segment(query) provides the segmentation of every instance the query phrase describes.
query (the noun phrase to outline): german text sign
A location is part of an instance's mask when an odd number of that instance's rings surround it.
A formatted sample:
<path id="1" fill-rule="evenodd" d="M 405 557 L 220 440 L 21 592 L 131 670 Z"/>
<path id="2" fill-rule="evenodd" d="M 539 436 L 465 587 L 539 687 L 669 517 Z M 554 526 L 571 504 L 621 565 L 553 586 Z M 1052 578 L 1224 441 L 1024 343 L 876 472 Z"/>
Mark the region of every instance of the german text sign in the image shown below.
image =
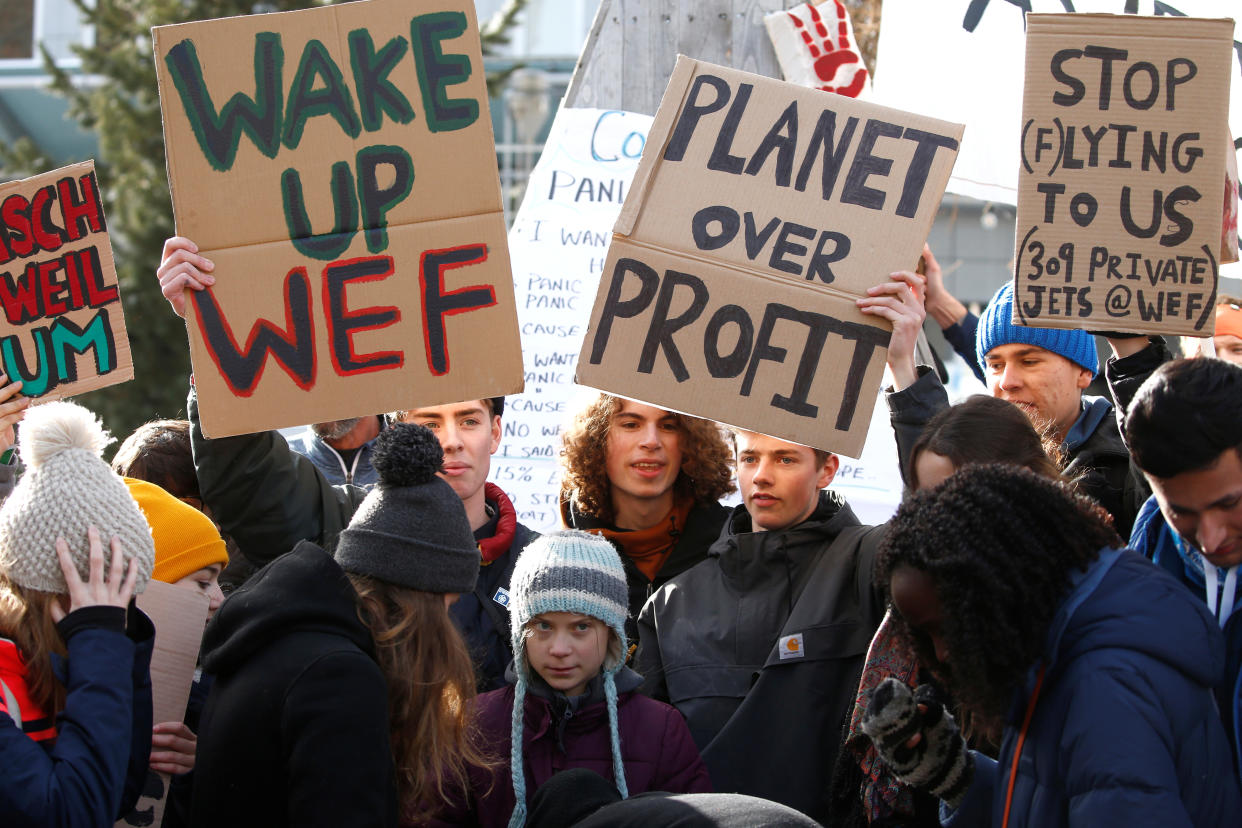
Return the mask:
<path id="1" fill-rule="evenodd" d="M 1222 213 L 1233 23 L 1228 20 L 1076 14 L 1028 15 L 1015 268 L 1014 323 L 1057 328 L 1092 328 L 1170 334 L 1211 335 L 1217 286 Z"/>
<path id="2" fill-rule="evenodd" d="M 193 294 L 187 317 L 204 431 L 217 436 L 515 392 L 522 388 L 522 362 L 491 125 L 473 2 L 453 0 L 411 4 L 402 0 L 370 0 L 330 7 L 161 27 L 153 30 L 171 188 L 179 233 L 192 239 L 215 264 L 213 289 Z"/>
<path id="3" fill-rule="evenodd" d="M 613 235 L 578 365 L 577 381 L 600 389 L 855 457 L 862 448 L 883 369 L 891 327 L 856 311 L 855 299 L 895 270 L 913 267 L 940 203 L 961 136 L 960 126 L 681 57 L 674 70 Z"/>
<path id="4" fill-rule="evenodd" d="M 22 394 L 55 400 L 132 379 L 133 368 L 116 273 L 93 162 L 87 161 L 23 180 L 0 184 L 0 304 L 4 308 L 0 326 L 0 363 L 6 376 L 23 382 Z"/>

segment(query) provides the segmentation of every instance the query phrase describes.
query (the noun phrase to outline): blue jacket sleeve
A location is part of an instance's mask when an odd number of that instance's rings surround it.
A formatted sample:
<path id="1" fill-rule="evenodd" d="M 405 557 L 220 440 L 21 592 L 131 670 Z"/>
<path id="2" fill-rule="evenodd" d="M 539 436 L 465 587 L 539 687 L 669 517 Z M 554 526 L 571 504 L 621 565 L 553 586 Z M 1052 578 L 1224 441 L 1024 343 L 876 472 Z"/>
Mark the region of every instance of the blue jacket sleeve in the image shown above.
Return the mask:
<path id="1" fill-rule="evenodd" d="M 1069 799 L 1068 822 L 1069 826 L 1130 825 L 1191 826 L 1192 821 L 1181 799 L 1177 768 L 1173 753 L 1177 741 L 1162 702 L 1147 677 L 1114 668 L 1104 668 L 1081 677 L 1061 735 L 1062 753 L 1067 759 L 1065 796 Z"/>
<path id="2" fill-rule="evenodd" d="M 958 355 L 969 365 L 976 376 L 982 382 L 986 382 L 982 368 L 978 364 L 976 345 L 976 335 L 978 323 L 978 316 L 968 311 L 961 321 L 942 330 L 944 337 Z"/>
<path id="3" fill-rule="evenodd" d="M 940 818 L 942 826 L 946 828 L 966 828 L 970 826 L 990 826 L 998 769 L 997 761 L 976 751 L 971 751 L 974 759 L 974 777 L 962 801 L 956 809 L 950 809 L 944 802 L 940 802 Z"/>
<path id="4" fill-rule="evenodd" d="M 139 668 L 136 644 L 118 630 L 87 626 L 79 629 L 68 640 L 66 703 L 57 720 L 58 737 L 50 753 L 25 735 L 7 715 L 0 715 L 0 809 L 6 828 L 111 827 L 120 811 L 130 765 L 134 729 L 142 714 L 136 715 L 135 680 Z M 140 759 L 145 773 L 150 734 L 150 692 L 145 699 L 146 750 Z"/>

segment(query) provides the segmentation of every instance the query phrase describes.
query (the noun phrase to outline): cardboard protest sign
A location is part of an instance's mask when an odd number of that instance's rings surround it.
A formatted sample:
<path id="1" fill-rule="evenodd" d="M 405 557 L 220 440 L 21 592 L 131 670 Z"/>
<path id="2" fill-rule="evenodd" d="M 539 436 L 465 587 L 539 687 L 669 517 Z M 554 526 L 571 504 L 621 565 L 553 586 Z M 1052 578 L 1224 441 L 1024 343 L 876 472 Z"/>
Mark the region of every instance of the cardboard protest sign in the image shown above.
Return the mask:
<path id="1" fill-rule="evenodd" d="M 577 382 L 654 404 L 855 457 L 862 448 L 891 333 L 888 325 L 858 312 L 854 300 L 895 270 L 913 267 L 936 213 L 962 131 L 956 125 L 681 57 L 671 78 L 614 233 L 578 365 Z"/>
<path id="2" fill-rule="evenodd" d="M 133 379 L 133 368 L 116 273 L 93 161 L 88 161 L 0 186 L 0 331 L 0 363 L 6 376 L 23 382 L 22 394 L 45 399 L 57 399 Z"/>
<path id="3" fill-rule="evenodd" d="M 1018 202 L 1014 323 L 1059 328 L 1084 328 L 1195 335 L 1211 332 L 1218 277 L 1226 148 L 1227 109 L 1233 21 L 1075 14 L 1029 16 Z"/>
<path id="4" fill-rule="evenodd" d="M 155 646 L 150 667 L 152 690 L 152 724 L 183 721 L 207 617 L 209 601 L 204 593 L 156 581 L 149 581 L 143 593 L 137 597 L 137 606 L 150 617 L 156 630 Z M 160 825 L 170 776 L 148 770 L 148 778 L 141 797 L 133 810 L 115 824 L 119 827 Z"/>
<path id="5" fill-rule="evenodd" d="M 522 365 L 496 163 L 474 7 L 470 0 L 442 0 L 412 6 L 402 0 L 370 0 L 331 7 L 158 27 L 153 30 L 171 186 L 178 233 L 191 238 L 214 264 L 215 287 L 192 295 L 187 318 L 204 432 L 217 436 L 516 392 L 522 388 Z"/>

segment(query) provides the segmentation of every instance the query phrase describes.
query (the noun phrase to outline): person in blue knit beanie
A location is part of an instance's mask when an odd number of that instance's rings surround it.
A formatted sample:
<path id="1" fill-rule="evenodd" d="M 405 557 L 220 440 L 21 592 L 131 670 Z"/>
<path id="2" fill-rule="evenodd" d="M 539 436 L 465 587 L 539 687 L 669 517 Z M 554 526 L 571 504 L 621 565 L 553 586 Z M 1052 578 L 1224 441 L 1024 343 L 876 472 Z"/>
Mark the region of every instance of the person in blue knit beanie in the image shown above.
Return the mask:
<path id="1" fill-rule="evenodd" d="M 1040 328 L 1014 324 L 1013 280 L 1002 285 L 980 317 L 976 331 L 976 357 L 990 394 L 1019 406 L 1052 447 L 1059 451 L 1066 478 L 1077 481 L 1080 490 L 1098 500 L 1113 517 L 1116 530 L 1127 538 L 1139 509 L 1149 493 L 1143 480 L 1133 470 L 1109 399 L 1082 394 L 1100 370 L 1094 336 L 1084 330 Z"/>
<path id="2" fill-rule="evenodd" d="M 593 771 L 612 782 L 624 797 L 644 792 L 698 793 L 711 791 L 708 775 L 682 716 L 669 706 L 636 693 L 642 678 L 625 665 L 628 594 L 624 568 L 616 549 L 605 539 L 586 532 L 570 530 L 540 536 L 520 554 L 509 589 L 514 659 L 509 671 L 510 686 L 478 696 L 473 714 L 479 743 L 500 755 L 492 768 L 471 771 L 469 791 L 437 817 L 435 825 L 524 826 L 534 791 L 559 771 L 577 767 Z"/>

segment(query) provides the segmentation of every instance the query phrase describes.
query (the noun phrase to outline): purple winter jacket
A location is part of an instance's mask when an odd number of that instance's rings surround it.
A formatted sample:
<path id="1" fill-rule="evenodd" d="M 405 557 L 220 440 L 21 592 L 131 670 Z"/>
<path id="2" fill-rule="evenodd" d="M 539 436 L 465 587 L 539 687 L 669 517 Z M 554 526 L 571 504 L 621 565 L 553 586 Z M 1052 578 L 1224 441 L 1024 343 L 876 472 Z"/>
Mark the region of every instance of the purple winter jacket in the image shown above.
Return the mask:
<path id="1" fill-rule="evenodd" d="M 622 756 L 630 796 L 646 792 L 695 793 L 712 792 L 709 776 L 682 716 L 672 707 L 634 692 L 642 678 L 626 667 L 616 677 L 618 693 L 618 721 Z M 613 774 L 608 717 L 600 681 L 592 681 L 590 695 L 575 713 L 569 710 L 563 695 L 554 700 L 546 686 L 527 688 L 523 740 L 528 805 L 536 789 L 556 773 L 571 768 L 588 768 L 612 782 Z M 441 812 L 432 824 L 438 826 L 478 826 L 482 828 L 506 828 L 516 802 L 510 775 L 511 715 L 515 688 L 511 685 L 478 696 L 474 703 L 478 729 L 488 750 L 502 759 L 490 773 L 472 770 L 468 795 Z"/>

